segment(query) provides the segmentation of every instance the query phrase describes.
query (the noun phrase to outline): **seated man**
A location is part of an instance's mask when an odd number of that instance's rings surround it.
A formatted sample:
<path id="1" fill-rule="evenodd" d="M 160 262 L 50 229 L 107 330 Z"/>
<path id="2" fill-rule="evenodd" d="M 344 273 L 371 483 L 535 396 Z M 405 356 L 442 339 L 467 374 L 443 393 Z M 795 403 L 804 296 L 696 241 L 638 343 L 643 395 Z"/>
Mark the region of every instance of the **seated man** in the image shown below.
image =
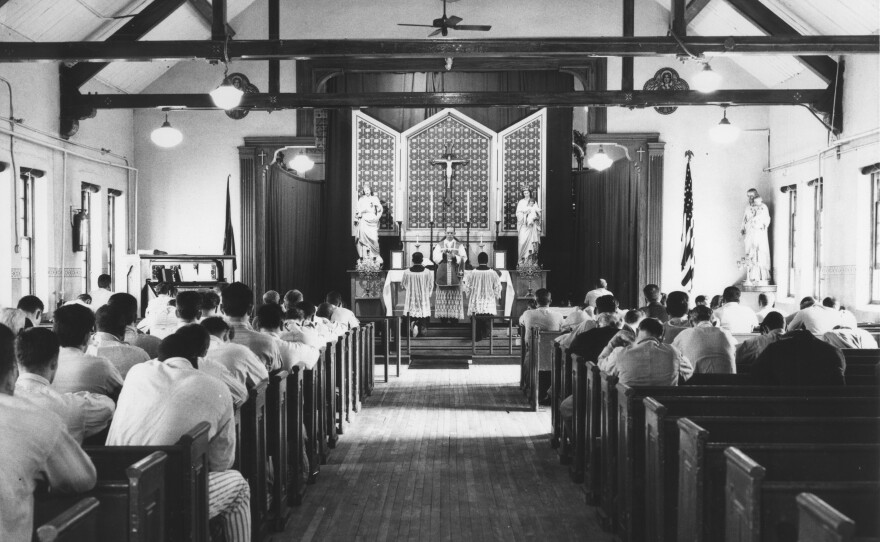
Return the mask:
<path id="1" fill-rule="evenodd" d="M 219 308 L 221 300 L 219 294 L 213 290 L 203 291 L 202 294 L 201 313 L 200 318 L 203 319 L 211 317 L 221 316 Z"/>
<path id="2" fill-rule="evenodd" d="M 643 293 L 646 299 L 647 305 L 638 309 L 645 314 L 647 318 L 655 318 L 665 323 L 669 318 L 665 307 L 661 302 L 661 298 L 662 294 L 660 288 L 655 284 L 648 284 L 643 289 Z"/>
<path id="3" fill-rule="evenodd" d="M 123 342 L 126 330 L 126 317 L 121 308 L 117 304 L 101 306 L 96 313 L 96 326 L 98 330 L 92 338 L 91 344 L 87 350 L 87 354 L 106 358 L 114 365 L 124 379 L 130 368 L 136 364 L 151 359 L 147 352 L 140 348 Z"/>
<path id="4" fill-rule="evenodd" d="M 221 309 L 225 316 L 230 328 L 234 333 L 230 335 L 230 341 L 247 347 L 261 360 L 268 371 L 273 371 L 282 367 L 282 357 L 280 345 L 275 337 L 255 331 L 248 320 L 248 316 L 253 310 L 253 293 L 250 287 L 240 282 L 234 282 L 224 289 L 221 296 Z"/>
<path id="5" fill-rule="evenodd" d="M 44 304 L 37 296 L 31 295 L 26 295 L 20 299 L 16 307 L 25 313 L 26 318 L 30 320 L 33 326 L 37 326 L 41 323 L 44 310 Z"/>
<path id="6" fill-rule="evenodd" d="M 621 323 L 617 315 L 617 303 L 612 296 L 602 296 L 597 301 L 597 309 L 599 313 L 596 319 L 596 327 L 583 332 L 575 337 L 570 346 L 571 353 L 576 354 L 588 361 L 598 362 L 599 356 L 608 343 L 620 331 Z"/>
<path id="7" fill-rule="evenodd" d="M 56 335 L 50 330 L 43 328 L 31 328 L 18 335 L 15 342 L 15 353 L 20 373 L 15 385 L 15 395 L 26 399 L 57 414 L 65 423 L 70 435 L 80 444 L 84 438 L 101 432 L 108 426 L 115 410 L 115 404 L 110 398 L 103 395 L 86 392 L 68 393 L 60 393 L 51 387 L 57 368 L 59 349 L 59 343 Z"/>
<path id="8" fill-rule="evenodd" d="M 202 320 L 200 324 L 210 335 L 210 343 L 205 358 L 222 365 L 235 376 L 241 382 L 249 387 L 255 384 L 268 379 L 269 375 L 265 365 L 250 349 L 245 346 L 233 343 L 231 339 L 234 335 L 234 330 L 230 328 L 227 322 L 219 317 L 211 317 Z"/>
<path id="9" fill-rule="evenodd" d="M 752 378 L 757 385 L 808 386 L 827 385 L 845 385 L 845 359 L 841 350 L 815 337 L 810 331 L 801 329 L 789 332 L 767 347 L 758 357 L 750 372 Z"/>
<path id="10" fill-rule="evenodd" d="M 238 408 L 247 401 L 248 391 L 246 383 L 240 379 L 222 364 L 212 359 L 207 359 L 207 353 L 209 349 L 211 336 L 205 328 L 199 324 L 189 324 L 178 329 L 175 334 L 183 335 L 188 342 L 203 344 L 204 348 L 199 354 L 198 370 L 218 379 L 226 385 L 229 390 L 233 400 L 234 407 Z"/>
<path id="11" fill-rule="evenodd" d="M 749 365 L 755 362 L 760 354 L 771 344 L 779 340 L 785 334 L 784 323 L 784 318 L 782 314 L 776 311 L 772 311 L 766 314 L 760 326 L 761 327 L 762 335 L 747 340 L 737 345 L 735 359 L 736 364 L 741 365 Z"/>
<path id="12" fill-rule="evenodd" d="M 280 338 L 282 334 L 283 317 L 282 310 L 279 305 L 270 304 L 261 306 L 257 311 L 256 321 L 259 321 L 260 332 L 270 337 L 278 343 L 278 348 L 281 355 L 281 368 L 288 371 L 295 365 L 305 369 L 312 369 L 320 357 L 319 347 L 313 347 L 304 343 L 287 341 Z"/>
<path id="13" fill-rule="evenodd" d="M 144 350 L 151 359 L 158 356 L 158 349 L 161 339 L 141 332 L 134 324 L 137 318 L 137 309 L 138 307 L 136 298 L 129 294 L 120 292 L 112 295 L 108 304 L 118 307 L 121 311 L 124 317 L 124 321 L 126 326 L 125 331 L 124 342 L 131 345 L 136 346 Z"/>
<path id="14" fill-rule="evenodd" d="M 832 298 L 825 298 L 829 301 L 827 305 L 814 303 L 807 307 L 795 313 L 787 327 L 788 332 L 799 329 L 806 329 L 815 336 L 820 337 L 829 331 L 842 324 L 840 311 L 833 306 L 837 301 Z"/>
<path id="15" fill-rule="evenodd" d="M 7 308 L 2 308 L 0 311 L 0 325 L 3 325 L 10 329 L 14 334 L 17 334 L 28 327 L 33 327 L 28 325 L 30 322 L 25 312 L 19 309 Z"/>
<path id="16" fill-rule="evenodd" d="M 584 300 L 584 304 L 588 307 L 596 308 L 596 302 L 599 297 L 609 295 L 613 295 L 613 293 L 607 289 L 607 283 L 604 278 L 600 278 L 596 284 L 596 288 L 587 293 Z"/>
<path id="17" fill-rule="evenodd" d="M 713 312 L 711 308 L 697 305 L 691 312 L 690 317 L 693 327 L 681 331 L 672 343 L 693 366 L 695 373 L 736 374 L 736 369 L 734 360 L 737 341 L 729 331 L 713 325 Z"/>
<path id="18" fill-rule="evenodd" d="M 107 446 L 166 446 L 175 444 L 181 436 L 201 422 L 209 422 L 208 480 L 208 505 L 210 518 L 220 516 L 223 522 L 227 539 L 250 540 L 250 493 L 248 484 L 238 471 L 230 470 L 235 456 L 236 437 L 232 398 L 226 386 L 218 380 L 198 370 L 199 355 L 206 348 L 193 336 L 176 333 L 165 338 L 160 346 L 159 359 L 140 364 L 131 369 L 119 398 L 117 409 L 107 439 Z"/>
<path id="19" fill-rule="evenodd" d="M 332 313 L 330 318 L 331 322 L 337 322 L 345 325 L 350 329 L 359 327 L 360 323 L 352 311 L 343 306 L 342 295 L 338 292 L 334 291 L 327 294 L 325 301 L 332 305 Z"/>
<path id="20" fill-rule="evenodd" d="M 95 314 L 88 308 L 78 305 L 61 306 L 55 311 L 53 329 L 58 337 L 61 348 L 58 361 L 58 366 L 52 386 L 61 393 L 86 391 L 105 395 L 112 398 L 117 396 L 122 386 L 123 379 L 116 367 L 106 358 L 86 354 L 95 322 Z"/>
<path id="21" fill-rule="evenodd" d="M 759 309 L 756 314 L 759 324 L 763 321 L 767 314 L 774 311 L 780 313 L 784 318 L 785 314 L 782 311 L 776 308 L 776 303 L 775 296 L 771 293 L 759 293 L 758 300 Z"/>
<path id="22" fill-rule="evenodd" d="M 849 327 L 837 326 L 832 330 L 825 333 L 821 338 L 826 342 L 838 348 L 874 349 L 878 348 L 878 344 L 869 331 L 857 327 L 853 328 Z"/>
<path id="23" fill-rule="evenodd" d="M 14 395 L 18 373 L 15 358 L 12 332 L 4 326 L 0 326 L 0 459 L 0 541 L 29 542 L 33 534 L 34 492 L 37 482 L 45 480 L 53 493 L 80 493 L 92 489 L 96 482 L 95 466 L 67 430 L 63 421 L 54 413 L 24 398 Z"/>
<path id="24" fill-rule="evenodd" d="M 175 305 L 175 315 L 177 319 L 177 328 L 192 324 L 197 324 L 202 316 L 201 310 L 203 295 L 199 292 L 190 290 L 178 293 Z"/>
<path id="25" fill-rule="evenodd" d="M 294 289 L 286 292 L 284 296 L 283 301 L 282 308 L 285 312 L 291 309 L 304 300 L 303 294 L 298 290 Z"/>
<path id="26" fill-rule="evenodd" d="M 590 315 L 588 315 L 586 311 L 588 307 L 585 305 L 578 305 L 575 309 L 566 316 L 565 315 L 561 331 L 568 333 L 580 326 L 585 321 L 594 318 Z"/>
<path id="27" fill-rule="evenodd" d="M 689 303 L 689 297 L 687 293 L 679 291 L 673 291 L 668 296 L 666 302 L 666 309 L 669 319 L 664 324 L 664 343 L 668 344 L 672 344 L 677 335 L 687 328 L 691 327 L 691 323 L 688 317 Z"/>
<path id="28" fill-rule="evenodd" d="M 638 325 L 646 316 L 639 310 L 633 309 L 626 312 L 625 315 L 622 328 L 614 335 L 599 355 L 597 365 L 603 371 L 608 358 L 615 348 L 628 346 L 635 342 L 636 337 L 638 333 Z"/>
<path id="29" fill-rule="evenodd" d="M 751 333 L 758 325 L 758 320 L 755 312 L 751 309 L 740 304 L 741 293 L 740 289 L 734 286 L 730 286 L 724 289 L 722 296 L 723 304 L 714 313 L 720 327 L 727 330 L 732 333 Z"/>
<path id="30" fill-rule="evenodd" d="M 281 298 L 279 292 L 272 290 L 268 290 L 270 291 L 265 292 L 262 298 L 264 304 L 274 304 L 280 306 L 281 302 Z"/>
<path id="31" fill-rule="evenodd" d="M 101 307 L 108 303 L 110 297 L 115 293 L 110 290 L 112 278 L 109 274 L 100 274 L 97 280 L 98 288 L 90 292 L 92 299 L 92 308 L 96 311 Z"/>
<path id="32" fill-rule="evenodd" d="M 674 386 L 687 379 L 693 374 L 693 367 L 689 361 L 683 357 L 676 347 L 662 343 L 663 324 L 658 320 L 653 318 L 646 318 L 639 323 L 639 331 L 635 343 L 627 347 L 619 347 L 608 357 L 609 367 L 606 372 L 618 375 L 620 383 L 630 386 Z"/>
<path id="33" fill-rule="evenodd" d="M 319 349 L 323 347 L 329 342 L 335 339 L 336 335 L 322 325 L 318 325 L 314 319 L 316 308 L 308 302 L 301 302 L 286 313 L 290 318 L 285 321 L 284 330 L 279 336 L 284 341 L 300 343 Z"/>
<path id="34" fill-rule="evenodd" d="M 523 339 L 527 344 L 533 328 L 547 331 L 561 331 L 563 320 L 562 314 L 549 310 L 552 299 L 550 291 L 544 288 L 535 291 L 537 308 L 526 310 L 520 317 L 519 322 L 524 328 L 525 335 Z M 540 370 L 538 374 L 539 378 L 538 387 L 540 402 L 544 404 L 549 404 L 550 370 Z"/>

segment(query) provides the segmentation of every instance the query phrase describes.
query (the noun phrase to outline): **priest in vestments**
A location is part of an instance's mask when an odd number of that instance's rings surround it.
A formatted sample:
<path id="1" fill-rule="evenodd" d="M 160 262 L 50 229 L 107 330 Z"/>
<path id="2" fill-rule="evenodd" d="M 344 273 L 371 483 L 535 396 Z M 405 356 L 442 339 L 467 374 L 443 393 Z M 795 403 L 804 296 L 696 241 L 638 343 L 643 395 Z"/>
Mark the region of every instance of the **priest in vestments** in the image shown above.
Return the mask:
<path id="1" fill-rule="evenodd" d="M 435 295 L 435 316 L 445 322 L 453 322 L 464 318 L 461 280 L 467 260 L 467 254 L 463 244 L 455 238 L 455 230 L 451 227 L 446 227 L 446 238 L 435 246 L 432 253 L 432 261 L 437 267 L 435 275 L 437 289 Z"/>
<path id="2" fill-rule="evenodd" d="M 478 267 L 466 276 L 464 280 L 464 287 L 469 299 L 468 306 L 468 313 L 476 317 L 477 321 L 475 340 L 480 341 L 491 332 L 490 319 L 496 312 L 497 300 L 501 295 L 502 287 L 500 279 L 500 273 L 488 266 L 489 257 L 484 251 L 478 255 Z"/>

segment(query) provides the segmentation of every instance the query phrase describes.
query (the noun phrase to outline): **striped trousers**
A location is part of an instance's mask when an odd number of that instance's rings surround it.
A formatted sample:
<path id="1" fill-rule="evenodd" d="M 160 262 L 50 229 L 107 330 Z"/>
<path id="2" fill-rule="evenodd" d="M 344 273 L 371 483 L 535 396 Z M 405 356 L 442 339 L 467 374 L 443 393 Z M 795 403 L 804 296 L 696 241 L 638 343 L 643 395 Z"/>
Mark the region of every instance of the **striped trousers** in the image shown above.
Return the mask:
<path id="1" fill-rule="evenodd" d="M 248 483 L 238 471 L 228 470 L 219 472 L 210 472 L 208 482 L 209 519 L 220 515 L 228 542 L 251 542 L 250 491 Z"/>

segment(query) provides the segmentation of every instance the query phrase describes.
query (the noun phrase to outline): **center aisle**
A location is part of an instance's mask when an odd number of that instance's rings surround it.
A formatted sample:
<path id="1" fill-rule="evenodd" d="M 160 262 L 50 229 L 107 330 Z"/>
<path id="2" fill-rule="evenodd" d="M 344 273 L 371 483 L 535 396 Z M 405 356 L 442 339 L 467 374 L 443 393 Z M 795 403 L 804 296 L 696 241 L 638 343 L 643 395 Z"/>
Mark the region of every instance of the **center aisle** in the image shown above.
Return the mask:
<path id="1" fill-rule="evenodd" d="M 340 439 L 316 484 L 309 487 L 302 505 L 293 509 L 287 530 L 270 538 L 274 542 L 298 540 L 611 540 L 598 526 L 593 509 L 586 506 L 581 486 L 573 484 L 548 441 L 550 411 L 528 412 L 518 385 L 519 365 L 474 365 L 469 366 L 440 365 L 405 369 L 400 379 L 393 377 L 390 384 L 378 384 L 351 426 Z"/>

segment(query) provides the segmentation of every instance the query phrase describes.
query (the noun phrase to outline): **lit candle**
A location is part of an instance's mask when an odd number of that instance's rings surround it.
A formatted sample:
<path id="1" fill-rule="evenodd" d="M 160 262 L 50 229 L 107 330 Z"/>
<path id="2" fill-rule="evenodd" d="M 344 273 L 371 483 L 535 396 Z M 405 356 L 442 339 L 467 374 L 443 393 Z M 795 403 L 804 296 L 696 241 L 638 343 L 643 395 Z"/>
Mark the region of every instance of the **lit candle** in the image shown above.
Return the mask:
<path id="1" fill-rule="evenodd" d="M 434 193 L 433 188 L 430 192 L 430 202 L 429 207 L 430 209 L 429 218 L 432 223 L 434 220 Z"/>
<path id="2" fill-rule="evenodd" d="M 466 222 L 470 223 L 470 214 L 471 200 L 470 195 L 471 197 L 471 192 L 469 188 L 467 192 L 466 205 Z"/>

